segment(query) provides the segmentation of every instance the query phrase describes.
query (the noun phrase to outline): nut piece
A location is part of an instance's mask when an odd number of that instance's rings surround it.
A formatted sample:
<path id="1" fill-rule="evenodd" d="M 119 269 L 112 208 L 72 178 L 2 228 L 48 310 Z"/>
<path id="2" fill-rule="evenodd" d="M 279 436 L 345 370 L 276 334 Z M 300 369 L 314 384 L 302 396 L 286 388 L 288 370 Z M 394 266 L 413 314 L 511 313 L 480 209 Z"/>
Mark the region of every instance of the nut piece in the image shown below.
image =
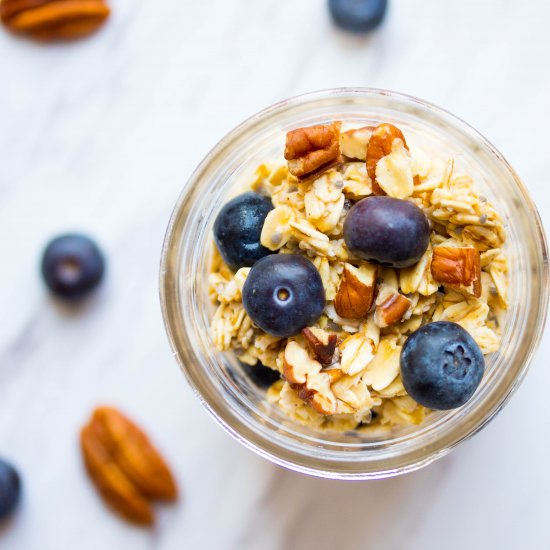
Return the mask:
<path id="1" fill-rule="evenodd" d="M 116 511 L 130 521 L 141 524 L 152 524 L 155 519 L 148 499 L 174 500 L 177 490 L 172 475 L 162 458 L 150 443 L 146 435 L 128 419 L 115 409 L 108 407 L 99 407 L 94 413 L 91 420 L 81 431 L 81 447 L 86 467 L 91 478 L 106 502 Z"/>
<path id="2" fill-rule="evenodd" d="M 390 326 L 405 319 L 407 313 L 411 312 L 411 308 L 412 304 L 410 300 L 398 292 L 394 291 L 391 291 L 383 294 L 380 292 L 377 301 L 377 306 L 374 315 L 374 321 L 378 327 L 383 328 Z"/>
<path id="3" fill-rule="evenodd" d="M 0 4 L 0 18 L 7 28 L 15 32 L 26 33 L 39 40 L 71 39 L 86 35 L 98 29 L 111 12 L 104 0 L 3 0 Z"/>
<path id="4" fill-rule="evenodd" d="M 289 341 L 285 349 L 283 359 L 283 374 L 286 380 L 292 384 L 302 384 L 306 382 L 308 374 L 313 373 L 320 372 L 322 367 L 320 363 L 310 358 L 306 350 L 294 341 Z"/>
<path id="5" fill-rule="evenodd" d="M 143 431 L 113 407 L 100 407 L 93 413 L 93 420 L 103 425 L 109 440 L 112 453 L 116 461 L 127 476 L 142 493 L 149 498 L 170 501 L 174 500 L 177 496 L 177 488 L 170 470 L 162 457 L 153 446 Z"/>
<path id="6" fill-rule="evenodd" d="M 434 279 L 439 282 L 450 286 L 458 290 L 464 291 L 478 298 L 481 296 L 482 287 L 481 284 L 481 278 L 480 255 L 478 249 L 471 247 L 450 247 L 438 246 L 433 248 L 433 254 L 431 266 L 431 272 Z"/>
<path id="7" fill-rule="evenodd" d="M 319 328 L 315 327 L 308 327 L 301 330 L 315 359 L 324 366 L 328 366 L 332 363 L 337 341 L 337 336 L 334 334 L 330 334 Z"/>
<path id="8" fill-rule="evenodd" d="M 81 430 L 81 444 L 85 465 L 91 478 L 107 504 L 115 511 L 131 522 L 144 525 L 150 525 L 154 523 L 154 515 L 150 503 L 136 488 L 113 459 L 107 445 L 103 444 L 106 437 L 100 425 L 95 422 L 91 422 Z"/>
<path id="9" fill-rule="evenodd" d="M 327 375 L 328 375 L 330 381 L 330 385 L 342 378 L 343 374 L 342 370 L 339 368 L 330 368 L 332 369 L 327 369 L 322 372 Z"/>
<path id="10" fill-rule="evenodd" d="M 321 364 L 310 358 L 306 350 L 294 341 L 290 341 L 287 345 L 284 352 L 283 367 L 283 374 L 293 390 L 301 399 L 307 403 L 320 414 L 325 415 L 335 414 L 336 409 L 336 399 L 330 387 L 333 380 L 338 377 L 338 373 L 330 374 L 321 371 Z"/>
<path id="11" fill-rule="evenodd" d="M 326 125 L 320 125 L 296 129 L 287 133 L 284 156 L 288 163 L 289 172 L 299 178 L 306 176 L 310 177 L 341 162 L 340 145 L 340 121 Z"/>
<path id="12" fill-rule="evenodd" d="M 375 127 L 369 126 L 360 128 L 348 130 L 340 135 L 340 145 L 342 154 L 351 159 L 366 160 L 368 142 Z"/>
<path id="13" fill-rule="evenodd" d="M 373 193 L 377 195 L 384 195 L 385 193 L 376 180 L 376 168 L 379 160 L 391 153 L 396 139 L 401 140 L 405 149 L 409 150 L 403 134 L 400 129 L 393 125 L 388 123 L 384 123 L 377 126 L 373 131 L 369 141 L 366 158 L 367 172 L 373 183 Z"/>
<path id="14" fill-rule="evenodd" d="M 340 317 L 350 319 L 359 319 L 365 317 L 373 305 L 375 296 L 377 270 L 376 266 L 365 264 L 358 268 L 346 263 L 344 266 L 344 272 L 334 300 L 334 306 L 337 313 Z"/>

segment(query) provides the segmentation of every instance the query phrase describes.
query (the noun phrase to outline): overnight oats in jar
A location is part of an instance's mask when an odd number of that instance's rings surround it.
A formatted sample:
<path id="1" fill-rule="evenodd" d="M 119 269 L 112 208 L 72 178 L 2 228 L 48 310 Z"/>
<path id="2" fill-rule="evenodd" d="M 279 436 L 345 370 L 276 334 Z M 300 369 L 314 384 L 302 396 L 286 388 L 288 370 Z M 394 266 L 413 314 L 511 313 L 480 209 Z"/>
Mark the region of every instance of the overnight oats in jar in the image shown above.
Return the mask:
<path id="1" fill-rule="evenodd" d="M 165 241 L 161 287 L 164 315 L 172 345 L 188 379 L 211 414 L 241 442 L 275 462 L 299 471 L 335 478 L 362 479 L 399 474 L 427 464 L 482 427 L 497 412 L 521 380 L 543 327 L 547 302 L 546 247 L 537 214 L 519 179 L 498 153 L 478 133 L 448 113 L 413 98 L 376 90 L 342 89 L 301 96 L 260 113 L 229 134 L 201 164 L 177 206 Z"/>
<path id="2" fill-rule="evenodd" d="M 285 158 L 260 164 L 248 190 L 225 204 L 214 224 L 215 241 L 210 279 L 212 297 L 217 307 L 210 329 L 218 350 L 234 352 L 254 378 L 274 379 L 267 367 L 281 376 L 267 389 L 267 399 L 296 421 L 319 429 L 376 431 L 422 422 L 430 408 L 449 409 L 463 405 L 478 387 L 485 369 L 483 356 L 498 350 L 503 316 L 507 308 L 508 271 L 504 227 L 496 210 L 476 188 L 473 178 L 461 169 L 456 159 L 411 143 L 395 125 L 384 123 L 372 128 L 338 122 L 295 129 L 286 134 Z"/>

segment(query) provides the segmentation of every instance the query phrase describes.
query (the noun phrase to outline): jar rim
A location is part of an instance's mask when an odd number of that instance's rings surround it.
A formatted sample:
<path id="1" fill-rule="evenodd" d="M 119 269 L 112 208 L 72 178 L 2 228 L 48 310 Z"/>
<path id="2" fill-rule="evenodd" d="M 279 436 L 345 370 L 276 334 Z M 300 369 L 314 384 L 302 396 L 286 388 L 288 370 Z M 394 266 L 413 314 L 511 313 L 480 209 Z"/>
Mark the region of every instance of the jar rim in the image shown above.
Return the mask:
<path id="1" fill-rule="evenodd" d="M 334 88 L 300 95 L 279 102 L 255 114 L 233 129 L 212 148 L 189 178 L 177 201 L 167 229 L 163 246 L 160 273 L 160 296 L 163 319 L 172 350 L 193 390 L 209 413 L 227 432 L 247 447 L 273 462 L 296 471 L 328 478 L 349 479 L 367 479 L 392 476 L 415 470 L 446 454 L 455 446 L 481 429 L 500 411 L 524 378 L 529 364 L 541 338 L 547 313 L 549 284 L 546 240 L 538 212 L 521 180 L 497 149 L 471 126 L 446 110 L 412 96 L 391 91 L 369 88 Z M 197 359 L 192 348 L 192 338 L 181 324 L 182 311 L 182 276 L 187 290 L 195 283 L 181 273 L 182 243 L 188 237 L 186 224 L 192 214 L 191 207 L 202 193 L 203 200 L 215 166 L 219 165 L 232 149 L 257 127 L 277 124 L 277 119 L 293 109 L 310 108 L 324 104 L 348 105 L 371 99 L 391 110 L 397 106 L 423 117 L 430 117 L 444 125 L 443 132 L 453 129 L 457 135 L 465 136 L 488 154 L 508 176 L 530 216 L 532 235 L 537 241 L 537 256 L 532 258 L 536 265 L 538 280 L 537 294 L 539 298 L 535 320 L 531 319 L 531 330 L 523 334 L 521 357 L 499 395 L 493 397 L 488 407 L 476 417 L 462 418 L 459 430 L 435 441 L 429 434 L 425 434 L 426 453 L 417 452 L 408 459 L 399 461 L 388 445 L 383 458 L 378 455 L 353 457 L 351 450 L 338 459 L 338 451 L 332 451 L 325 456 L 312 456 L 299 440 L 286 441 L 261 413 L 252 413 L 234 408 L 233 396 L 224 393 L 220 401 L 221 387 L 207 387 L 207 382 L 197 368 L 189 366 Z M 185 304 L 194 312 L 195 305 L 192 293 L 185 296 Z M 343 448 L 349 449 L 350 445 L 342 444 Z M 396 109 L 398 116 L 404 114 Z"/>

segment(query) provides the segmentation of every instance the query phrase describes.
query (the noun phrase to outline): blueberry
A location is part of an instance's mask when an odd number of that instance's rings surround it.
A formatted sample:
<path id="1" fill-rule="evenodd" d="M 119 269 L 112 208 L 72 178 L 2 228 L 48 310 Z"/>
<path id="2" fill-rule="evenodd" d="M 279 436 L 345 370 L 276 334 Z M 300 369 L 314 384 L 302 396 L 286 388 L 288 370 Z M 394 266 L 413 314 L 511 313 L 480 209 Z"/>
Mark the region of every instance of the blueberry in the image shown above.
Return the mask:
<path id="1" fill-rule="evenodd" d="M 20 499 L 21 487 L 21 483 L 19 474 L 13 466 L 0 458 L 0 520 L 4 519 L 14 511 Z"/>
<path id="2" fill-rule="evenodd" d="M 260 240 L 261 233 L 266 216 L 274 208 L 269 198 L 254 192 L 247 192 L 236 197 L 224 205 L 217 217 L 214 224 L 214 234 L 216 244 L 226 264 L 235 271 L 242 267 L 251 267 L 258 260 L 273 252 L 261 245 Z"/>
<path id="3" fill-rule="evenodd" d="M 303 256 L 290 254 L 277 254 L 265 257 L 256 263 L 250 271 L 243 288 L 242 294 L 244 307 L 250 317 L 258 327 L 270 334 L 281 337 L 288 337 L 299 333 L 302 329 L 315 323 L 322 313 L 325 306 L 325 294 L 321 278 L 315 266 Z"/>
<path id="4" fill-rule="evenodd" d="M 411 334 L 404 344 L 401 354 L 401 375 L 405 389 L 414 400 L 430 409 L 445 410 L 460 407 L 470 399 L 479 385 L 484 373 L 484 358 L 479 347 L 467 331 L 456 323 L 441 321 L 427 324 Z"/>
<path id="5" fill-rule="evenodd" d="M 280 374 L 278 371 L 264 365 L 260 361 L 255 365 L 249 365 L 245 363 L 241 363 L 243 369 L 249 378 L 258 386 L 262 388 L 267 388 L 280 379 Z"/>
<path id="6" fill-rule="evenodd" d="M 105 268 L 105 261 L 102 253 L 94 241 L 90 238 L 81 234 L 66 234 L 56 238 L 48 244 L 43 254 L 41 268 L 43 277 L 50 291 L 58 297 L 70 301 L 76 301 L 84 298 L 96 288 L 102 279 Z"/>
<path id="7" fill-rule="evenodd" d="M 333 20 L 342 28 L 354 32 L 368 32 L 378 27 L 384 18 L 387 8 L 388 0 L 329 0 L 329 7 Z"/>
<path id="8" fill-rule="evenodd" d="M 350 251 L 357 256 L 365 260 L 372 260 L 387 266 L 400 268 L 412 266 L 420 259 L 428 247 L 430 232 L 429 222 L 422 210 L 412 203 L 407 201 L 385 196 L 373 196 L 362 200 L 355 204 L 348 213 L 344 225 L 344 239 Z"/>

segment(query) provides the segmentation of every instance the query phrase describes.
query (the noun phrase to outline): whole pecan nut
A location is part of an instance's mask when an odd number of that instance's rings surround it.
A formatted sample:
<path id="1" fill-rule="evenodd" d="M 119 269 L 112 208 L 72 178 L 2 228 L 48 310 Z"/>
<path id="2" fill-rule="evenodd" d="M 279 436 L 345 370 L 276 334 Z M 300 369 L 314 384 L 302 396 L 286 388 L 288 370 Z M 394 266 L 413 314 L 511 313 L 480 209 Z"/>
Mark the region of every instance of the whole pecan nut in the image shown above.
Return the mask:
<path id="1" fill-rule="evenodd" d="M 113 459 L 107 445 L 105 445 L 106 436 L 100 425 L 91 421 L 81 430 L 81 444 L 85 465 L 91 478 L 107 504 L 115 511 L 133 523 L 145 525 L 151 525 L 154 521 L 154 514 L 150 503 L 136 488 Z"/>
<path id="2" fill-rule="evenodd" d="M 148 525 L 154 523 L 154 516 L 150 501 L 154 499 L 169 500 L 175 499 L 177 494 L 176 484 L 166 463 L 141 429 L 113 407 L 99 407 L 94 413 L 90 421 L 81 431 L 81 447 L 86 467 L 91 478 L 106 502 L 116 511 L 131 522 Z"/>
<path id="3" fill-rule="evenodd" d="M 102 0 L 2 0 L 0 4 L 0 18 L 6 27 L 15 32 L 28 34 L 37 39 L 44 40 L 69 39 L 76 38 L 93 32 L 103 23 L 110 13 L 108 5 Z"/>
<path id="4" fill-rule="evenodd" d="M 149 498 L 163 500 L 174 500 L 177 495 L 177 489 L 172 475 L 163 458 L 153 446 L 143 431 L 113 407 L 100 407 L 94 412 L 93 420 L 103 425 L 104 429 L 108 436 L 112 453 L 118 463 L 127 476 L 142 493 Z"/>

